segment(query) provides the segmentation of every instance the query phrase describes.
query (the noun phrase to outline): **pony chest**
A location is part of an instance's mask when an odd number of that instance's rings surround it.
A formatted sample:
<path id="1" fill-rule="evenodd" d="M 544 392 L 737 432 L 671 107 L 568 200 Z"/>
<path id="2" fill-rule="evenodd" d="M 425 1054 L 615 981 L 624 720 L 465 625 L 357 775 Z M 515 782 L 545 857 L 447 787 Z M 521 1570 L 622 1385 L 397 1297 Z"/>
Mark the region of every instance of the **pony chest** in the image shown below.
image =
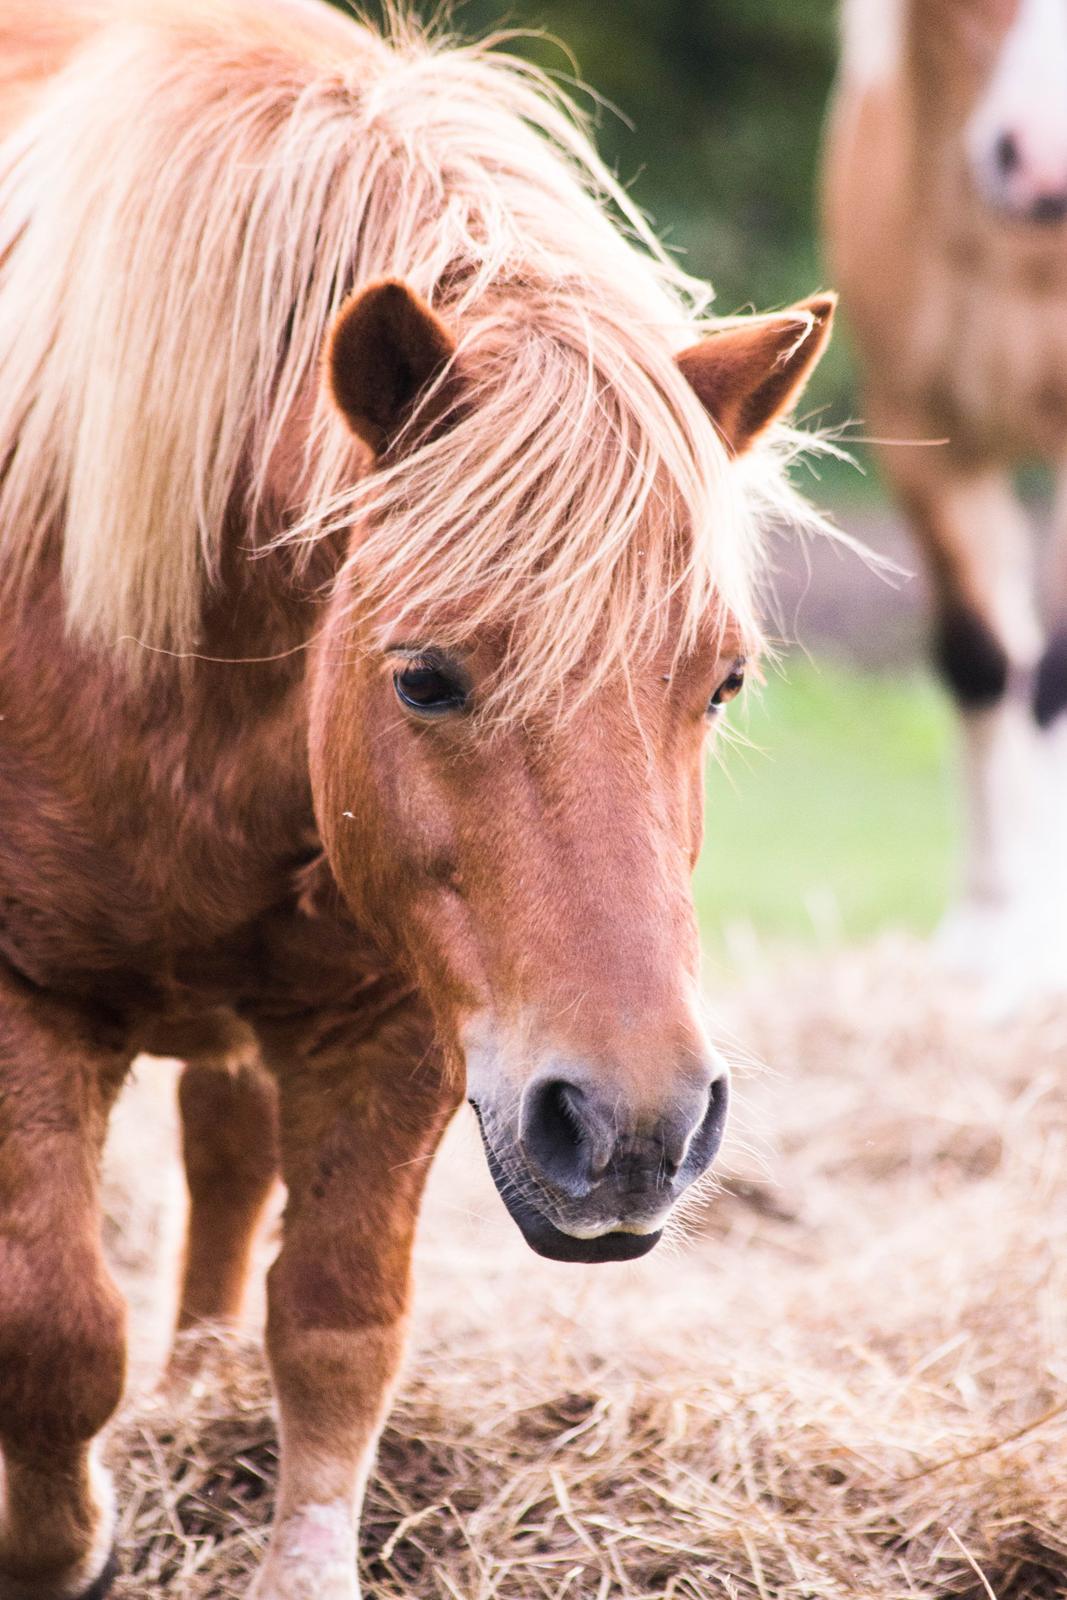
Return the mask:
<path id="1" fill-rule="evenodd" d="M 926 401 L 924 409 L 939 433 L 966 452 L 1002 459 L 1061 456 L 1067 446 L 1067 248 L 1059 258 L 1044 253 L 991 262 L 983 271 L 981 258 L 964 252 L 964 259 L 943 256 L 929 265 L 920 287 L 913 343 Z"/>

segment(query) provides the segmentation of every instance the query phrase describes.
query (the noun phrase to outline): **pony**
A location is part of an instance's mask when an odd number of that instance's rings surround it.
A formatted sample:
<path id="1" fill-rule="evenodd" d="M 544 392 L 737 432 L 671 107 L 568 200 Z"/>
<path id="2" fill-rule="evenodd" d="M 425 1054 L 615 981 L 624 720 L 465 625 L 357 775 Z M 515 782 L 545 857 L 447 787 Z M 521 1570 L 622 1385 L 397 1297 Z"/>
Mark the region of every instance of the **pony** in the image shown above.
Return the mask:
<path id="1" fill-rule="evenodd" d="M 254 1590 L 260 1600 L 354 1600 L 359 1501 L 402 1355 L 414 1225 L 428 1162 L 457 1105 L 471 1100 L 502 1199 L 534 1251 L 567 1262 L 631 1260 L 654 1246 L 677 1199 L 709 1167 L 724 1130 L 728 1074 L 703 1021 L 689 875 L 701 840 L 703 746 L 760 645 L 761 527 L 792 502 L 783 466 L 793 436 L 783 421 L 827 340 L 834 299 L 822 294 L 771 317 L 709 322 L 706 290 L 666 256 L 552 83 L 498 50 L 428 37 L 402 20 L 381 35 L 312 0 L 64 0 L 37 11 L 0 0 L 0 55 L 6 80 L 0 164 L 0 1396 L 2 1600 L 101 1600 L 114 1576 L 112 1494 L 95 1446 L 124 1386 L 124 1311 L 100 1253 L 97 1167 L 108 1114 L 135 1055 L 176 1055 L 190 1205 L 179 1326 L 237 1316 L 255 1227 L 279 1173 L 288 1191 L 282 1246 L 269 1274 L 266 1340 L 279 1413 L 281 1462 L 272 1540 Z"/>
<path id="2" fill-rule="evenodd" d="M 935 661 L 962 715 L 970 832 L 962 897 L 940 931 L 945 956 L 991 981 L 993 1008 L 1009 1008 L 1033 993 L 1067 985 L 1067 844 L 1061 813 L 1067 786 L 1067 507 L 1059 496 L 1047 569 L 1038 568 L 1029 521 L 1014 491 L 1012 471 L 1023 461 L 1044 461 L 1058 471 L 1067 455 L 1067 22 L 1058 0 L 845 0 L 842 62 L 830 116 L 824 169 L 826 235 L 861 363 L 867 420 L 882 441 L 881 464 L 914 533 L 932 583 Z"/>

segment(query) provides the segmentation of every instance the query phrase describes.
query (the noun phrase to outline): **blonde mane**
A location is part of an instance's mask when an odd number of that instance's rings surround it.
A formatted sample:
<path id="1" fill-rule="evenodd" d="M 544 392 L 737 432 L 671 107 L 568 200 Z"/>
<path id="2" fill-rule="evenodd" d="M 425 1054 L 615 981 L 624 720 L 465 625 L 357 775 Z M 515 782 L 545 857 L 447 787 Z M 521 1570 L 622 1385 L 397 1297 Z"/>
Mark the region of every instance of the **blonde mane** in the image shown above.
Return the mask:
<path id="1" fill-rule="evenodd" d="M 68 623 L 78 637 L 182 651 L 196 649 L 206 589 L 218 576 L 224 526 L 239 493 L 250 530 L 271 501 L 271 474 L 294 418 L 311 415 L 293 503 L 276 511 L 271 535 L 301 549 L 343 526 L 365 527 L 358 563 L 361 614 L 389 613 L 467 632 L 521 617 L 523 646 L 513 666 L 509 703 L 527 709 L 595 648 L 594 680 L 626 661 L 640 642 L 690 644 L 711 612 L 756 639 L 753 583 L 765 517 L 799 509 L 772 448 L 735 467 L 677 369 L 672 354 L 696 338 L 711 295 L 670 260 L 597 156 L 572 106 L 537 71 L 486 46 L 461 47 L 400 24 L 389 41 L 309 0 L 200 0 L 193 6 L 79 0 L 101 18 L 0 150 L 0 550 L 6 586 L 31 573 L 60 529 Z M 383 274 L 404 277 L 453 328 L 476 392 L 465 421 L 381 472 L 365 473 L 316 376 L 329 322 L 352 287 Z"/>

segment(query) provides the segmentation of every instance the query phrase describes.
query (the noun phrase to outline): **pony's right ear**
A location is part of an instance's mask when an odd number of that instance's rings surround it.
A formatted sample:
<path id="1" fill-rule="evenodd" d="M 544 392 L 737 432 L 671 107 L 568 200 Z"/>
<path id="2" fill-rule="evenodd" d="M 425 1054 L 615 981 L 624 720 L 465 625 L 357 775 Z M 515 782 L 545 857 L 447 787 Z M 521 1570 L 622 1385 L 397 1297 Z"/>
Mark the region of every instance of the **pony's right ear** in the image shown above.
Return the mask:
<path id="1" fill-rule="evenodd" d="M 383 279 L 358 291 L 341 307 L 327 341 L 324 366 L 329 391 L 350 429 L 378 456 L 387 452 L 445 371 L 455 354 L 455 339 L 431 309 L 403 280 Z M 424 419 L 429 430 L 452 407 L 455 397 L 446 383 L 435 395 Z"/>
<path id="2" fill-rule="evenodd" d="M 815 295 L 779 314 L 744 320 L 713 333 L 678 356 L 678 364 L 734 456 L 742 455 L 784 414 L 796 403 L 828 343 L 837 301 L 832 292 Z"/>

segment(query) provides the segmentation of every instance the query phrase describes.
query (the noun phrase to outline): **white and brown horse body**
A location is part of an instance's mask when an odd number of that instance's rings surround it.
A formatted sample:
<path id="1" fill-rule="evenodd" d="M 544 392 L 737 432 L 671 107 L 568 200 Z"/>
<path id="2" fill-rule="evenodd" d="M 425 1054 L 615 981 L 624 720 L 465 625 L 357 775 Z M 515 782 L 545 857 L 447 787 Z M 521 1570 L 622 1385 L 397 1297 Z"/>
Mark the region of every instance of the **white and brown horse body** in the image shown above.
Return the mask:
<path id="1" fill-rule="evenodd" d="M 1039 580 L 1030 527 L 1013 491 L 1013 471 L 1022 461 L 1040 459 L 1062 478 L 1067 460 L 1067 11 L 1059 0 L 846 0 L 843 62 L 830 122 L 825 180 L 828 240 L 861 360 L 868 430 L 883 443 L 880 459 L 925 555 L 936 595 L 936 660 L 964 715 L 972 818 L 966 898 L 944 929 L 947 954 L 1004 975 L 1004 1003 L 1030 987 L 1067 984 L 1067 831 L 1059 819 L 1067 784 L 1056 749 L 1067 703 L 1067 497 L 1061 491 L 1048 573 Z"/>
<path id="2" fill-rule="evenodd" d="M 676 1199 L 710 1164 L 723 1130 L 727 1076 L 702 1020 L 690 871 L 700 844 L 705 738 L 755 646 L 756 505 L 782 505 L 781 469 L 757 444 L 795 398 L 827 337 L 832 299 L 714 330 L 696 321 L 693 285 L 647 240 L 635 249 L 608 214 L 629 207 L 573 123 L 519 65 L 413 38 L 391 46 L 312 0 L 66 0 L 38 21 L 21 0 L 0 0 L 0 58 L 12 89 L 0 151 L 0 1422 L 0 1600 L 98 1600 L 109 1584 L 113 1513 L 92 1445 L 122 1393 L 124 1312 L 101 1259 L 96 1168 L 110 1106 L 137 1051 L 186 1057 L 181 1103 L 191 1208 L 180 1324 L 237 1314 L 253 1230 L 278 1171 L 289 1189 L 282 1251 L 270 1274 L 267 1340 L 279 1405 L 282 1457 L 273 1543 L 256 1591 L 261 1600 L 354 1600 L 359 1499 L 401 1356 L 418 1197 L 438 1138 L 464 1092 L 476 1104 L 490 1165 L 507 1206 L 533 1248 L 564 1261 L 626 1260 L 652 1248 Z"/>

